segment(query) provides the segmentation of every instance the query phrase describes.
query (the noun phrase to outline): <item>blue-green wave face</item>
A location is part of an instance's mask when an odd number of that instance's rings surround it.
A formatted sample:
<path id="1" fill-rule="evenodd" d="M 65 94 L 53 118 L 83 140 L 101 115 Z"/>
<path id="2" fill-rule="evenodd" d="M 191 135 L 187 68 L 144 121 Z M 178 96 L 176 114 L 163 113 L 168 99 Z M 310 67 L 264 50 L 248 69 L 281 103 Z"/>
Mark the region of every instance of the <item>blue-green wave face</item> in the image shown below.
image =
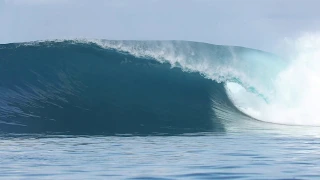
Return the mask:
<path id="1" fill-rule="evenodd" d="M 83 40 L 71 41 L 51 41 L 0 45 L 0 130 L 6 132 L 33 132 L 92 133 L 177 133 L 207 131 L 225 131 L 224 122 L 232 116 L 235 121 L 246 115 L 239 111 L 242 107 L 234 101 L 236 95 L 237 87 L 231 84 L 237 84 L 248 93 L 252 94 L 264 103 L 268 104 L 272 99 L 274 92 L 274 80 L 286 65 L 281 59 L 271 54 L 256 50 L 239 47 L 212 45 L 204 43 L 180 41 L 117 41 L 99 40 L 93 41 Z"/>

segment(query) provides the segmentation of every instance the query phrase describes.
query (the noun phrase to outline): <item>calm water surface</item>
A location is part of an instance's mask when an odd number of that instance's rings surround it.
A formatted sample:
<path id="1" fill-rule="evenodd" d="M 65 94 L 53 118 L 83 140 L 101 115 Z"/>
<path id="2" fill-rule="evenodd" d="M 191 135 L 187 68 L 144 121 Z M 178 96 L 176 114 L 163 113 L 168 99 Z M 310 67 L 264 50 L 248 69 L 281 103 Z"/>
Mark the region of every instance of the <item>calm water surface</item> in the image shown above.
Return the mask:
<path id="1" fill-rule="evenodd" d="M 27 135 L 15 135 L 1 134 L 0 145 L 0 159 L 1 179 L 320 179 L 320 153 L 319 128 L 295 127 L 286 127 L 278 126 L 281 128 L 259 129 L 231 129 L 223 133 L 217 133 L 213 132 L 175 135 L 119 135 L 107 136 L 43 135 L 39 134 Z"/>

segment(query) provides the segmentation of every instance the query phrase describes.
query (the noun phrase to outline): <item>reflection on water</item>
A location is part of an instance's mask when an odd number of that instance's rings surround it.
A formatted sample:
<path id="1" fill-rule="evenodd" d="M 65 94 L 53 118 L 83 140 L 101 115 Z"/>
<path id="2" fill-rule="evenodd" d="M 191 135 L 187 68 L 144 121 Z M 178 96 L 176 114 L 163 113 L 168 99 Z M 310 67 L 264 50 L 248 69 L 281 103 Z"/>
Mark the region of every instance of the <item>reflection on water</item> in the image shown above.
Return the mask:
<path id="1" fill-rule="evenodd" d="M 29 179 L 58 179 L 122 179 L 126 178 L 143 179 L 159 178 L 176 179 L 228 179 L 233 178 L 248 179 L 278 179 L 282 178 L 293 179 L 316 179 L 320 178 L 319 172 L 320 156 L 319 128 L 286 126 L 248 121 L 237 128 L 229 124 L 226 132 L 214 132 L 194 133 L 175 135 L 166 134 L 133 136 L 129 134 L 122 134 L 110 136 L 104 135 L 95 136 L 89 135 L 84 136 L 64 135 L 24 134 L 2 134 L 0 140 L 0 160 L 1 178 L 6 179 L 15 178 L 20 179 L 24 178 Z"/>

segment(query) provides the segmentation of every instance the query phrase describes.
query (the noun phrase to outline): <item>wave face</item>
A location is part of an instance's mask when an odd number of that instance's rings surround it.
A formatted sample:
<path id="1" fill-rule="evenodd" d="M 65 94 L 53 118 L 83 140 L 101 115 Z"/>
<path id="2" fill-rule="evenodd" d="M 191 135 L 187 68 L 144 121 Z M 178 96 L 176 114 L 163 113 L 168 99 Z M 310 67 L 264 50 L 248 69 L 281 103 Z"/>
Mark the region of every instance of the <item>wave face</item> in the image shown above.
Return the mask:
<path id="1" fill-rule="evenodd" d="M 274 81 L 287 65 L 283 60 L 271 54 L 256 50 L 239 47 L 214 45 L 203 43 L 180 41 L 131 41 L 85 40 L 63 40 L 59 41 L 50 41 L 0 45 L 0 131 L 26 133 L 56 132 L 69 133 L 139 133 L 166 132 L 177 133 L 207 131 L 225 131 L 224 125 L 226 120 L 236 121 L 242 117 L 251 117 L 263 120 L 248 110 L 254 99 L 258 99 L 259 103 L 268 104 L 273 101 L 274 93 Z M 250 97 L 247 104 L 238 103 L 239 98 Z"/>

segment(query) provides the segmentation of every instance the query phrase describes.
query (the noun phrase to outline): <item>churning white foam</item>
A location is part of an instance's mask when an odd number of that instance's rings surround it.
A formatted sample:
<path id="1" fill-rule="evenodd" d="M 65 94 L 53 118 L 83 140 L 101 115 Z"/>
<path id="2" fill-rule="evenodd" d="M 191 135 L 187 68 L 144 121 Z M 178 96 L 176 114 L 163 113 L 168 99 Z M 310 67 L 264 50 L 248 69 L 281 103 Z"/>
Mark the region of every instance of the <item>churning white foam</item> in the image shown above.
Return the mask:
<path id="1" fill-rule="evenodd" d="M 320 34 L 308 34 L 294 41 L 290 41 L 292 48 L 291 55 L 287 55 L 291 60 L 288 66 L 278 74 L 274 81 L 274 90 L 269 102 L 265 102 L 255 95 L 246 91 L 244 88 L 234 83 L 226 83 L 226 87 L 229 95 L 239 109 L 252 117 L 260 120 L 274 123 L 294 125 L 299 125 L 320 126 L 320 106 L 318 105 L 320 101 Z"/>

